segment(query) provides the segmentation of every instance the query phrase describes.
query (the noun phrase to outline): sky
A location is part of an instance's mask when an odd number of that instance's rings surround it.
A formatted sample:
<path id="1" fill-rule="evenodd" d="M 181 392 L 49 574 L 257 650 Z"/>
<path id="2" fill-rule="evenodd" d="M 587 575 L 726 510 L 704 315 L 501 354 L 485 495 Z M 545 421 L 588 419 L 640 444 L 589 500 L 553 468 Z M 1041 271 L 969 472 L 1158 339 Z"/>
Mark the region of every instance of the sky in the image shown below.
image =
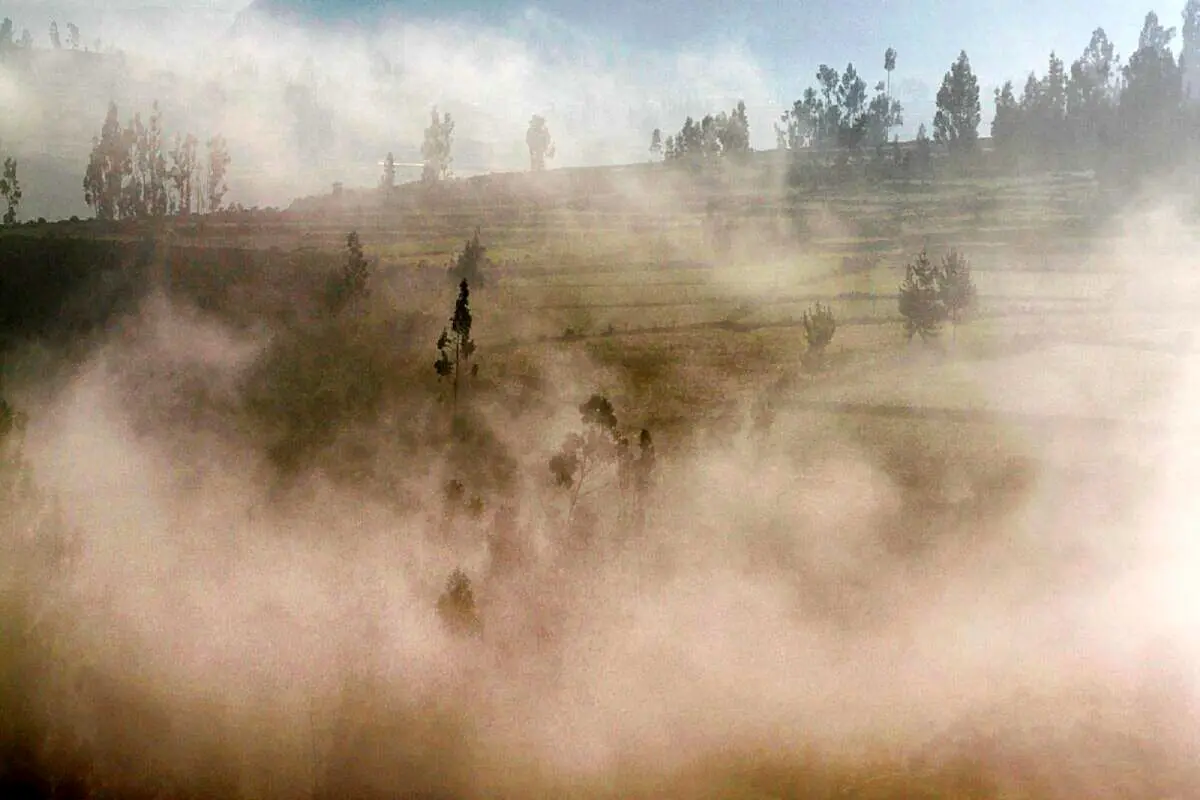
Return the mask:
<path id="1" fill-rule="evenodd" d="M 1048 3 L 1025 0 L 987 0 L 976 2 L 857 0 L 792 2 L 773 0 L 610 0 L 602 3 L 584 0 L 369 0 L 272 0 L 272 4 L 314 8 L 327 18 L 377 15 L 381 9 L 429 15 L 467 10 L 485 15 L 498 24 L 532 6 L 595 36 L 609 39 L 616 54 L 629 58 L 646 49 L 668 51 L 711 41 L 744 43 L 784 93 L 797 94 L 812 82 L 816 65 L 855 62 L 865 74 L 882 73 L 882 52 L 891 45 L 900 53 L 895 80 L 909 78 L 935 85 L 960 49 L 966 49 L 982 82 L 990 85 L 1043 66 L 1051 49 L 1072 59 L 1082 50 L 1095 26 L 1104 26 L 1122 54 L 1131 51 L 1146 12 L 1154 9 L 1168 25 L 1178 25 L 1182 7 L 1158 7 L 1120 0 L 1101 0 Z M 230 22 L 248 5 L 247 0 L 182 0 L 172 3 L 131 0 L 50 0 L 6 0 L 0 10 L 41 37 L 50 17 L 76 18 L 113 40 L 136 18 L 155 19 L 167 9 Z"/>
<path id="2" fill-rule="evenodd" d="M 488 0 L 257 0 L 276 7 L 304 9 L 313 20 L 295 40 L 277 28 L 238 43 L 230 34 L 250 0 L 94 0 L 0 0 L 0 13 L 31 32 L 37 47 L 47 47 L 50 20 L 78 25 L 84 45 L 138 54 L 140 88 L 99 83 L 87 90 L 130 107 L 162 99 L 169 128 L 222 130 L 230 141 L 236 170 L 254 167 L 254 175 L 239 175 L 234 200 L 273 205 L 328 185 L 336 173 L 352 185 L 373 183 L 381 155 L 393 149 L 403 160 L 415 160 L 430 106 L 457 109 L 460 173 L 525 168 L 524 130 L 532 113 L 546 115 L 557 145 L 556 167 L 608 164 L 646 159 L 651 130 L 677 131 L 686 117 L 726 111 L 740 98 L 748 105 L 752 148 L 774 148 L 778 114 L 812 86 L 821 63 L 843 69 L 851 61 L 870 88 L 886 78 L 882 53 L 891 46 L 899 52 L 891 91 L 904 107 L 904 125 L 894 132 L 908 140 L 933 119 L 937 87 L 960 50 L 966 49 L 980 84 L 983 136 L 989 133 L 993 89 L 1010 79 L 1020 88 L 1031 70 L 1042 72 L 1052 49 L 1069 64 L 1083 50 L 1096 26 L 1104 26 L 1121 57 L 1131 52 L 1147 10 L 1155 10 L 1167 25 L 1179 25 L 1181 7 L 1144 7 L 1119 0 L 1035 4 L 1030 0 L 985 0 L 972 4 L 924 0 L 896 3 L 879 0 L 784 2 L 780 0 Z M 282 87 L 297 75 L 309 54 L 318 57 L 316 96 L 338 118 L 337 151 L 318 161 L 299 153 L 280 153 L 278 144 L 295 138 Z M 0 122 L 0 137 L 19 150 L 46 150 L 39 120 L 55 114 L 47 99 L 0 83 L 0 96 L 17 113 Z M 370 73 L 377 54 L 405 67 L 405 84 L 373 78 Z M 255 85 L 230 76 L 239 59 L 248 54 L 260 64 Z M 163 69 L 182 77 L 184 85 L 158 90 Z M 87 119 L 104 117 L 102 105 L 82 109 Z M 91 125 L 64 138 L 88 142 Z"/>

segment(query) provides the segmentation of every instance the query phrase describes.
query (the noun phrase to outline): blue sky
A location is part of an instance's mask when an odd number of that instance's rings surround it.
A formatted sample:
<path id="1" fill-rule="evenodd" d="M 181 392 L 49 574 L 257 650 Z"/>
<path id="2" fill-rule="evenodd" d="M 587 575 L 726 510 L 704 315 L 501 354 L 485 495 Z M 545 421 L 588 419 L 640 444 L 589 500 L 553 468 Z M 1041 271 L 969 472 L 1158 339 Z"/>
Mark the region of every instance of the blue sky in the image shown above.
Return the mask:
<path id="1" fill-rule="evenodd" d="M 993 88 L 1010 78 L 1020 87 L 1030 70 L 1042 71 L 1052 49 L 1069 63 L 1082 51 L 1095 27 L 1103 25 L 1123 57 L 1131 51 L 1146 12 L 1154 9 L 1167 25 L 1179 26 L 1182 0 L 1167 8 L 1120 0 L 1037 2 L 1030 0 L 980 0 L 970 3 L 935 0 L 841 0 L 567 0 L 259 0 L 285 6 L 305 7 L 326 18 L 368 20 L 360 26 L 368 33 L 379 28 L 369 20 L 388 12 L 425 18 L 473 13 L 501 32 L 528 39 L 536 29 L 521 20 L 530 5 L 567 24 L 593 48 L 609 53 L 608 62 L 627 68 L 651 57 L 734 47 L 743 65 L 748 58 L 760 83 L 753 90 L 761 103 L 765 92 L 772 104 L 788 105 L 814 83 L 817 66 L 824 62 L 841 69 L 852 60 L 869 85 L 884 78 L 883 51 L 891 45 L 899 51 L 892 92 L 906 105 L 906 124 L 898 133 L 910 139 L 919 123 L 931 121 L 937 86 L 960 49 L 966 49 L 980 81 L 985 135 L 991 117 Z M 164 13 L 190 13 L 224 31 L 247 6 L 250 0 L 159 0 L 7 0 L 3 13 L 14 18 L 17 30 L 27 26 L 42 40 L 50 19 L 79 21 L 87 42 L 98 36 L 128 48 L 158 35 Z M 637 79 L 668 102 L 688 92 L 688 81 L 666 76 L 656 85 L 656 73 L 649 71 Z M 776 111 L 760 110 L 750 116 L 755 147 L 770 146 Z"/>
<path id="2" fill-rule="evenodd" d="M 1119 0 L 1036 2 L 1029 0 L 983 0 L 972 3 L 919 0 L 892 3 L 887 0 L 798 1 L 764 0 L 542 0 L 532 3 L 515 0 L 493 0 L 484 4 L 470 0 L 320 0 L 269 0 L 278 3 L 315 7 L 324 16 L 369 16 L 383 9 L 420 14 L 474 12 L 499 25 L 531 4 L 589 34 L 617 60 L 635 61 L 645 49 L 666 52 L 709 42 L 741 44 L 763 70 L 779 101 L 788 103 L 814 82 L 817 65 L 826 62 L 840 69 L 852 61 L 870 84 L 884 77 L 882 55 L 887 46 L 895 47 L 899 53 L 892 86 L 909 107 L 909 136 L 920 121 L 929 121 L 939 80 L 961 48 L 966 49 L 981 83 L 985 122 L 990 119 L 991 89 L 1011 78 L 1019 88 L 1030 70 L 1042 71 L 1051 50 L 1056 50 L 1069 63 L 1082 51 L 1095 27 L 1103 26 L 1123 56 L 1132 50 L 1146 12 L 1154 9 L 1167 24 L 1178 26 L 1181 7 L 1156 7 Z"/>

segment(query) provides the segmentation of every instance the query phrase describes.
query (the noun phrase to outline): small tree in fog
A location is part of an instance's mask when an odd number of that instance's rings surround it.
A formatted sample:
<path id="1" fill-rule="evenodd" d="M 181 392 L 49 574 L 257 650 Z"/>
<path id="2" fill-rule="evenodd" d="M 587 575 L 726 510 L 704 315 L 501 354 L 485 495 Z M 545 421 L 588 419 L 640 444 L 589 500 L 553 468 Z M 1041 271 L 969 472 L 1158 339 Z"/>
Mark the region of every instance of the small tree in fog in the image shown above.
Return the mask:
<path id="1" fill-rule="evenodd" d="M 384 190 L 385 194 L 389 194 L 395 189 L 396 167 L 393 153 L 388 152 L 383 165 L 383 175 L 380 182 L 380 187 Z"/>
<path id="2" fill-rule="evenodd" d="M 937 275 L 939 297 L 946 316 L 952 324 L 952 335 L 956 337 L 956 329 L 966 312 L 974 305 L 976 297 L 976 288 L 971 275 L 970 265 L 967 259 L 958 250 L 951 250 L 944 257 Z"/>
<path id="3" fill-rule="evenodd" d="M 468 635 L 477 636 L 481 634 L 482 627 L 473 590 L 469 578 L 461 568 L 456 568 L 448 578 L 444 590 L 437 602 L 437 612 L 443 623 L 454 635 Z"/>
<path id="4" fill-rule="evenodd" d="M 482 270 L 486 263 L 486 247 L 481 244 L 478 227 L 472 237 L 465 243 L 462 251 L 457 255 L 454 263 L 447 272 L 450 280 L 454 285 L 465 281 L 477 287 L 481 286 L 484 282 Z"/>
<path id="5" fill-rule="evenodd" d="M 425 183 L 435 183 L 451 177 L 450 166 L 453 160 L 451 154 L 453 134 L 455 124 L 450 114 L 446 113 L 439 119 L 436 107 L 432 110 L 430 126 L 425 129 L 422 151 L 424 162 L 422 178 Z"/>
<path id="6" fill-rule="evenodd" d="M 208 157 L 207 191 L 208 205 L 208 211 L 211 213 L 220 211 L 224 196 L 228 190 L 225 180 L 231 160 L 226 142 L 223 136 L 217 135 L 207 141 Z"/>
<path id="7" fill-rule="evenodd" d="M 68 36 L 68 45 L 73 50 L 78 50 L 80 43 L 80 32 L 78 28 L 74 23 L 68 22 L 66 25 Z"/>
<path id="8" fill-rule="evenodd" d="M 530 121 L 526 136 L 526 143 L 529 149 L 531 161 L 531 171 L 544 171 L 546 159 L 553 159 L 555 152 L 554 145 L 544 117 L 535 114 Z"/>
<path id="9" fill-rule="evenodd" d="M 830 306 L 817 303 L 802 314 L 802 323 L 805 337 L 808 347 L 807 360 L 814 364 L 819 364 L 823 358 L 825 350 L 832 340 L 836 331 L 836 321 Z"/>
<path id="10" fill-rule="evenodd" d="M 437 342 L 439 356 L 434 366 L 439 378 L 451 378 L 453 387 L 452 408 L 456 414 L 457 408 L 458 389 L 461 373 L 475 351 L 475 345 L 471 337 L 472 318 L 469 306 L 469 284 L 464 278 L 459 285 L 459 292 L 449 329 L 444 329 Z"/>
<path id="11" fill-rule="evenodd" d="M 663 140 L 660 128 L 655 128 L 652 133 L 651 137 L 650 150 L 652 157 L 656 160 L 662 157 L 663 153 Z"/>
<path id="12" fill-rule="evenodd" d="M 556 453 L 549 460 L 549 469 L 557 486 L 571 492 L 566 524 L 569 529 L 584 484 L 591 475 L 617 458 L 621 441 L 617 429 L 617 419 L 611 403 L 602 395 L 594 394 L 584 403 L 579 406 L 583 430 L 567 436 Z"/>
<path id="13" fill-rule="evenodd" d="M 360 238 L 356 231 L 351 231 L 346 238 L 346 257 L 341 273 L 330 288 L 330 309 L 334 314 L 339 313 L 348 306 L 357 308 L 361 302 L 369 296 L 370 269 L 369 263 L 364 254 Z"/>
<path id="14" fill-rule="evenodd" d="M 905 329 L 910 342 L 914 335 L 920 335 L 923 341 L 928 341 L 937 337 L 942 322 L 945 318 L 945 308 L 942 302 L 939 280 L 940 271 L 929 259 L 924 248 L 915 260 L 906 265 L 906 277 L 899 290 L 899 311 L 904 319 Z"/>
<path id="15" fill-rule="evenodd" d="M 655 448 L 650 432 L 643 427 L 635 444 L 624 436 L 617 436 L 618 466 L 619 481 L 623 496 L 627 498 L 630 511 L 630 522 L 633 529 L 639 532 L 644 524 L 645 504 L 652 482 L 657 461 Z"/>
<path id="16" fill-rule="evenodd" d="M 49 31 L 50 41 L 53 49 L 61 49 L 61 40 L 58 26 L 56 21 L 51 21 Z"/>
<path id="17" fill-rule="evenodd" d="M 6 210 L 3 216 L 3 224 L 8 225 L 15 224 L 22 194 L 17 175 L 17 161 L 11 157 L 7 157 L 4 162 L 2 176 L 0 176 L 0 195 L 6 203 Z"/>

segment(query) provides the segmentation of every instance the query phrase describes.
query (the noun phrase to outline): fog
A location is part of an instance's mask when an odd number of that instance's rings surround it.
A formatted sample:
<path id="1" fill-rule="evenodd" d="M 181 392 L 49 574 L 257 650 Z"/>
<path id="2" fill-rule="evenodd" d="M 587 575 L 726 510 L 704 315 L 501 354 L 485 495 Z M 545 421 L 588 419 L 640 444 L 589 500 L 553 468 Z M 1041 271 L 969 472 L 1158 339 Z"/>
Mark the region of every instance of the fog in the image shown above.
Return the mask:
<path id="1" fill-rule="evenodd" d="M 21 449 L 37 492 L 16 489 L 4 506 L 3 628 L 14 640 L 3 701 L 35 732 L 47 764 L 131 791 L 170 785 L 204 796 L 674 796 L 719 796 L 722 769 L 769 763 L 798 771 L 790 791 L 818 793 L 823 769 L 932 771 L 961 757 L 1055 796 L 1143 796 L 1185 788 L 1196 751 L 1198 640 L 1195 527 L 1200 360 L 1188 349 L 1125 357 L 1116 344 L 1174 337 L 1191 322 L 1179 296 L 1192 284 L 1186 203 L 1159 190 L 1078 255 L 1095 273 L 1119 275 L 1095 313 L 1106 340 L 945 367 L 979 405 L 1050 418 L 1039 429 L 1000 414 L 992 425 L 950 427 L 927 441 L 911 429 L 876 439 L 867 424 L 822 414 L 781 392 L 768 431 L 753 426 L 750 397 L 731 398 L 745 423 L 718 434 L 699 415 L 662 447 L 644 528 L 628 524 L 612 486 L 601 479 L 568 526 L 566 494 L 552 486 L 547 464 L 592 392 L 608 392 L 624 429 L 649 426 L 620 403 L 639 378 L 578 348 L 550 345 L 533 354 L 540 390 L 515 403 L 502 376 L 466 396 L 468 434 L 448 437 L 443 388 L 428 391 L 444 292 L 432 322 L 428 295 L 382 286 L 361 326 L 330 322 L 339 347 L 388 350 L 392 377 L 377 417 L 351 421 L 289 476 L 270 456 L 275 418 L 246 411 L 255 392 L 283 394 L 268 368 L 306 350 L 294 329 L 240 329 L 156 289 L 78 364 L 50 363 L 31 346 L 6 362 L 5 397 L 31 416 Z M 675 130 L 685 116 L 768 102 L 767 79 L 739 47 L 608 64 L 594 42 L 561 34 L 552 53 L 529 51 L 520 36 L 430 24 L 387 25 L 368 38 L 264 27 L 223 49 L 224 26 L 192 17 L 187 28 L 168 24 L 129 55 L 48 94 L 4 67 L 0 91 L 17 111 L 0 121 L 5 146 L 62 153 L 75 186 L 110 96 L 126 115 L 162 101 L 167 132 L 224 133 L 233 153 L 229 201 L 278 206 L 337 181 L 373 186 L 383 152 L 412 159 L 432 104 L 456 114 L 458 140 L 483 143 L 455 157 L 458 173 L 525 166 L 524 129 L 532 113 L 546 114 L 559 149 L 553 166 L 642 160 L 652 127 Z M 472 580 L 483 626 L 479 638 L 455 636 L 435 611 L 449 573 L 461 567 Z M 749 304 L 772 296 L 780 267 L 749 262 L 715 272 L 714 289 Z M 530 321 L 475 293 L 481 356 Z M 289 81 L 311 89 L 311 114 L 331 114 L 333 138 L 312 144 L 285 98 Z M 621 183 L 626 202 L 674 210 L 688 198 L 686 185 Z M 656 86 L 687 85 L 695 100 L 631 121 L 628 112 L 662 96 Z M 483 502 L 483 514 L 450 513 L 444 485 L 457 477 Z M 714 383 L 730 376 L 669 351 L 659 381 L 708 370 Z M 771 114 L 751 117 L 755 148 L 772 144 Z M 51 196 L 31 178 L 28 209 L 50 208 Z M 367 479 L 345 479 L 350 460 L 368 463 Z M 815 222 L 853 236 L 844 221 Z"/>
<path id="2" fill-rule="evenodd" d="M 774 147 L 773 123 L 780 112 L 766 78 L 744 46 L 733 43 L 686 46 L 669 50 L 626 53 L 532 8 L 502 25 L 388 17 L 371 29 L 287 24 L 262 15 L 240 18 L 186 8 L 154 12 L 151 32 L 146 11 L 111 9 L 82 34 L 83 46 L 94 46 L 92 32 L 101 38 L 103 57 L 46 48 L 47 11 L 14 20 L 17 27 L 37 28 L 37 50 L 0 67 L 0 89 L 13 112 L 0 121 L 0 142 L 26 160 L 24 216 L 86 214 L 79 185 L 93 137 L 99 134 L 109 100 L 117 103 L 122 124 L 136 112 L 147 119 L 152 101 L 159 100 L 167 136 L 192 132 L 202 141 L 219 132 L 227 138 L 232 157 L 227 203 L 285 207 L 297 196 L 328 192 L 332 182 L 373 188 L 382 173 L 381 161 L 390 150 L 402 164 L 419 162 L 422 139 L 432 106 L 451 113 L 456 121 L 453 171 L 459 175 L 528 168 L 525 134 L 531 115 L 545 115 L 556 145 L 555 167 L 647 161 L 651 130 L 676 131 L 686 116 L 729 111 L 739 99 L 751 109 L 752 147 Z M 420 171 L 401 169 L 400 178 L 412 180 Z"/>
<path id="3" fill-rule="evenodd" d="M 624 527 L 603 488 L 586 504 L 593 535 L 584 542 L 563 525 L 564 497 L 548 485 L 547 459 L 578 419 L 573 409 L 610 370 L 574 350 L 543 359 L 545 399 L 513 408 L 486 390 L 471 399 L 473 438 L 458 446 L 420 446 L 377 421 L 375 462 L 395 471 L 397 503 L 313 467 L 281 491 L 260 445 L 231 408 L 272 337 L 236 331 L 156 292 L 63 382 L 46 383 L 15 359 L 8 394 L 32 415 L 23 450 L 42 495 L 8 506 L 5 549 L 23 555 L 4 576 L 6 594 L 23 599 L 44 654 L 23 677 L 32 716 L 59 742 L 76 742 L 101 777 L 139 787 L 173 780 L 201 792 L 216 779 L 229 795 L 279 797 L 309 793 L 434 792 L 441 796 L 544 795 L 567 788 L 615 796 L 644 791 L 704 797 L 671 777 L 737 759 L 863 765 L 1001 752 L 1000 763 L 1044 773 L 1059 792 L 1115 793 L 1126 747 L 1152 748 L 1174 768 L 1194 756 L 1197 642 L 1194 582 L 1197 360 L 1191 352 L 1161 358 L 1141 381 L 1145 406 L 1116 409 L 1129 423 L 1109 429 L 1055 424 L 1036 434 L 1004 419 L 976 434 L 949 433 L 897 457 L 931 465 L 936 485 L 926 493 L 906 483 L 883 445 L 781 398 L 768 436 L 747 426 L 730 437 L 696 437 L 664 451 L 644 531 Z M 1129 377 L 1106 370 L 1098 347 L 1066 370 L 1045 353 L 962 370 L 985 403 L 1018 381 L 1023 395 L 1065 405 L 1045 412 L 1091 418 L 1115 413 L 1094 400 Z M 1106 308 L 1116 321 L 1164 304 L 1187 269 L 1186 229 L 1174 205 L 1159 202 L 1089 254 L 1112 270 L 1138 269 L 1139 253 L 1159 251 L 1159 280 L 1109 297 Z M 517 467 L 505 489 L 467 478 L 486 503 L 483 517 L 446 517 L 441 485 L 461 472 L 463 452 L 479 464 L 511 460 Z M 465 568 L 481 605 L 482 639 L 459 639 L 441 625 L 434 608 L 447 574 Z M 388 409 L 418 427 L 443 425 L 434 406 L 401 396 Z M 515 510 L 516 562 L 501 564 L 494 549 L 502 506 Z M 976 440 L 988 440 L 984 470 L 965 466 Z M 408 313 L 380 299 L 374 313 Z M 55 541 L 66 555 L 46 561 Z"/>

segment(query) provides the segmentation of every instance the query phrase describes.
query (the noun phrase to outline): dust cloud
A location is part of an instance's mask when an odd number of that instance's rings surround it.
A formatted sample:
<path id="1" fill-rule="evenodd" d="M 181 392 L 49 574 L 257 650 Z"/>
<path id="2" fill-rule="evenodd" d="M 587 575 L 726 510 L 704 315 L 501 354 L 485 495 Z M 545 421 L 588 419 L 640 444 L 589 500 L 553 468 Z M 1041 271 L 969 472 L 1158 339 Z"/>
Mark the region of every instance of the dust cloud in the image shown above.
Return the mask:
<path id="1" fill-rule="evenodd" d="M 448 517 L 440 488 L 464 457 L 380 430 L 377 458 L 400 450 L 395 503 L 314 469 L 280 495 L 269 479 L 273 470 L 236 408 L 238 391 L 271 344 L 156 294 L 64 384 L 48 390 L 29 374 L 13 385 L 16 404 L 37 410 L 22 441 L 39 494 L 8 506 L 5 548 L 24 559 L 4 575 L 16 625 L 31 624 L 17 657 L 28 718 L 47 734 L 46 757 L 66 774 L 83 753 L 94 780 L 136 791 L 162 785 L 267 798 L 316 793 L 540 796 L 573 787 L 584 794 L 693 793 L 682 776 L 726 762 L 801 764 L 812 782 L 820 764 L 908 763 L 1000 752 L 988 768 L 1013 781 L 1020 762 L 1066 793 L 1114 781 L 1125 735 L 1177 765 L 1194 755 L 1196 680 L 1194 499 L 1197 361 L 1190 352 L 1173 358 L 1151 410 L 1157 426 L 1095 429 L 1053 425 L 1035 436 L 1001 420 L 984 433 L 992 464 L 963 467 L 972 434 L 955 429 L 893 454 L 858 430 L 783 401 L 767 435 L 748 426 L 724 442 L 697 439 L 663 459 L 645 528 L 630 530 L 601 488 L 587 520 L 594 535 L 583 542 L 563 523 L 563 496 L 548 485 L 546 461 L 572 422 L 572 398 L 587 395 L 603 368 L 581 357 L 547 358 L 543 379 L 559 395 L 512 410 L 495 394 L 479 391 L 467 459 L 512 461 L 507 482 L 477 481 L 487 513 Z M 483 637 L 460 639 L 441 624 L 434 609 L 446 575 L 461 566 L 474 581 Z M 1130 222 L 1121 247 L 1108 249 L 1115 269 L 1182 224 L 1170 211 Z M 495 548 L 501 506 L 520 556 L 502 563 Z M 924 459 L 936 486 L 914 486 L 901 466 Z M 1037 395 L 1036 372 L 1001 364 L 1027 395 Z M 1134 299 L 1113 295 L 1111 317 L 1128 323 Z M 1183 251 L 1160 263 L 1160 277 L 1188 268 Z M 1081 398 L 1096 364 L 1084 363 L 1073 379 Z M 201 404 L 211 413 L 193 417 L 163 411 Z M 1007 376 L 976 372 L 980 392 Z M 435 409 L 418 424 L 441 425 Z"/>

